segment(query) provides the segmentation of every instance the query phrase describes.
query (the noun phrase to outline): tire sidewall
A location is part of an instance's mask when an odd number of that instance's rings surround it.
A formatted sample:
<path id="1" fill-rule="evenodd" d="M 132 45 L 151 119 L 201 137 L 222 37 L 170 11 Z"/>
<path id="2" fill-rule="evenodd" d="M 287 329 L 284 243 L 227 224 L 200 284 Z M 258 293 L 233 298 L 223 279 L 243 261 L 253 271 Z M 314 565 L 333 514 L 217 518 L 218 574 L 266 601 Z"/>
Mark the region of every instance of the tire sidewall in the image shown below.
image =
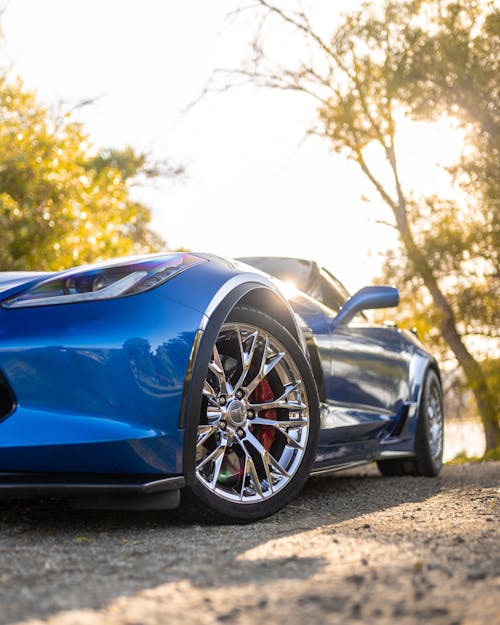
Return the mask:
<path id="1" fill-rule="evenodd" d="M 428 404 L 433 387 L 437 388 L 444 428 L 444 420 L 443 399 L 440 380 L 437 374 L 433 369 L 429 369 L 426 374 L 424 379 L 421 399 L 419 405 L 419 410 L 416 435 L 415 454 L 415 458 L 417 470 L 420 475 L 431 476 L 437 476 L 442 468 L 443 446 L 442 440 L 440 456 L 436 459 L 433 458 L 430 446 L 429 435 Z"/>

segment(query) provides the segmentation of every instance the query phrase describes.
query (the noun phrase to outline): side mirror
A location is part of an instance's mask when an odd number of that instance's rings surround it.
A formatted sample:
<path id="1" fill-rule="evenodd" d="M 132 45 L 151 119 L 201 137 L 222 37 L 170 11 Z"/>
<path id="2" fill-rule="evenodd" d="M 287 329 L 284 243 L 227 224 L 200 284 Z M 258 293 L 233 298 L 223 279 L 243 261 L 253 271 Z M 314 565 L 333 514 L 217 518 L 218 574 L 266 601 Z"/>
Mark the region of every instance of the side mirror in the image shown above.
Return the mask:
<path id="1" fill-rule="evenodd" d="M 347 301 L 333 321 L 334 327 L 346 325 L 360 312 L 364 310 L 371 309 L 386 308 L 398 306 L 399 302 L 399 292 L 395 287 L 387 286 L 367 286 L 359 290 L 350 298 Z"/>

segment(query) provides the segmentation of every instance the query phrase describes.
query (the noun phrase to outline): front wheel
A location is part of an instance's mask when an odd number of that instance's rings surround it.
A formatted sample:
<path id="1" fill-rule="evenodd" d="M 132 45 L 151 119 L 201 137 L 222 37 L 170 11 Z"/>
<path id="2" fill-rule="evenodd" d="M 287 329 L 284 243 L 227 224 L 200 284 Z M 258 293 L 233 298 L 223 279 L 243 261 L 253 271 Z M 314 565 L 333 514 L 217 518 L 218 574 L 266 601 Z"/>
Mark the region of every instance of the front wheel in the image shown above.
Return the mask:
<path id="1" fill-rule="evenodd" d="M 275 513 L 293 499 L 306 481 L 315 457 L 319 428 L 319 405 L 315 383 L 308 363 L 298 344 L 285 328 L 266 314 L 247 308 L 236 308 L 222 326 L 215 343 L 205 379 L 196 450 L 196 479 L 191 491 L 196 502 L 221 517 L 239 522 L 252 521 Z"/>
<path id="2" fill-rule="evenodd" d="M 424 380 L 419 408 L 415 442 L 415 456 L 411 458 L 394 459 L 377 461 L 378 467 L 382 474 L 387 476 L 402 475 L 415 475 L 433 477 L 439 475 L 442 465 L 444 422 L 443 400 L 441 386 L 438 376 L 434 370 L 429 369 Z"/>

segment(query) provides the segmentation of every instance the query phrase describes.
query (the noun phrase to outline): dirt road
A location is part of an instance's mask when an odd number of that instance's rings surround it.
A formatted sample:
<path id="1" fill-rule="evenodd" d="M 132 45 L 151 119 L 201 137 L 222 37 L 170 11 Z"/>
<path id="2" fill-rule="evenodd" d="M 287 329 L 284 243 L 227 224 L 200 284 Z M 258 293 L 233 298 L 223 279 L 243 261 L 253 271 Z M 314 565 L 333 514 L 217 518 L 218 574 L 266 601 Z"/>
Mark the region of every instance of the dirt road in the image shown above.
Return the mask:
<path id="1" fill-rule="evenodd" d="M 309 625 L 362 623 L 463 625 L 500 623 L 500 462 L 465 466 L 446 466 L 440 479 L 408 478 L 380 478 L 374 468 L 310 481 L 301 497 L 290 507 L 268 520 L 244 527 L 199 525 L 183 522 L 177 514 L 81 512 L 21 505 L 0 505 L 0 625 L 15 623 L 48 623 L 52 625 L 261 624 Z"/>

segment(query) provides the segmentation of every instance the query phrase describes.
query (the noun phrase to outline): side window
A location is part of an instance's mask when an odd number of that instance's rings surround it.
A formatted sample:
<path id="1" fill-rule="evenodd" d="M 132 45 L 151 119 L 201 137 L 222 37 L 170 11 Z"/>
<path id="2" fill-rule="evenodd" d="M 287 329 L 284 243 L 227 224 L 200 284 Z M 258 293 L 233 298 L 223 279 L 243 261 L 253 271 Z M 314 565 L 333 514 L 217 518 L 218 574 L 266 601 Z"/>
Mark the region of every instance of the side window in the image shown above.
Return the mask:
<path id="1" fill-rule="evenodd" d="M 343 293 L 344 288 L 336 284 L 336 282 L 327 271 L 321 268 L 319 278 L 319 283 L 321 291 L 321 297 L 319 298 L 324 304 L 337 313 L 348 298 L 348 292 Z"/>
<path id="2" fill-rule="evenodd" d="M 323 300 L 325 304 L 338 313 L 340 309 L 350 297 L 349 293 L 342 283 L 327 270 L 325 268 L 321 268 L 320 273 L 325 290 L 325 294 L 324 299 L 329 298 L 330 304 Z M 360 311 L 353 319 L 359 322 L 366 322 L 368 319 L 364 311 Z"/>

